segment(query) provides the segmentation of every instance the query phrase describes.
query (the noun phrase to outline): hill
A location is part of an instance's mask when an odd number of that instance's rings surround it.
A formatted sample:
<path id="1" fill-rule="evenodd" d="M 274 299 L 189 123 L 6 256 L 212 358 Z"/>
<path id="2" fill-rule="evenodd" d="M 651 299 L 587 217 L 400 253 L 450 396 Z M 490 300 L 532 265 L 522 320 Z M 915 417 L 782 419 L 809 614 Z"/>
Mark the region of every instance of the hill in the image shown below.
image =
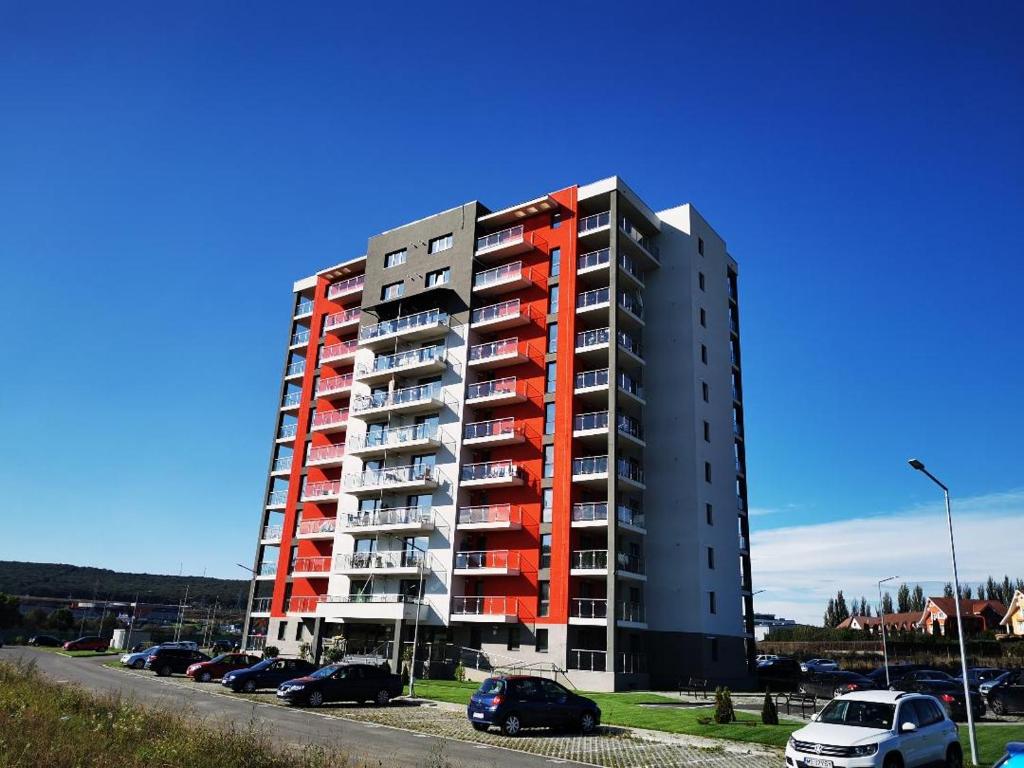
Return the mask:
<path id="1" fill-rule="evenodd" d="M 188 584 L 190 603 L 194 605 L 212 604 L 217 601 L 224 606 L 237 606 L 243 604 L 248 590 L 249 581 L 202 577 L 119 572 L 112 570 L 66 564 L 11 561 L 0 561 L 0 593 L 61 598 L 91 598 L 132 601 L 139 595 L 144 602 L 176 603 L 182 599 Z"/>

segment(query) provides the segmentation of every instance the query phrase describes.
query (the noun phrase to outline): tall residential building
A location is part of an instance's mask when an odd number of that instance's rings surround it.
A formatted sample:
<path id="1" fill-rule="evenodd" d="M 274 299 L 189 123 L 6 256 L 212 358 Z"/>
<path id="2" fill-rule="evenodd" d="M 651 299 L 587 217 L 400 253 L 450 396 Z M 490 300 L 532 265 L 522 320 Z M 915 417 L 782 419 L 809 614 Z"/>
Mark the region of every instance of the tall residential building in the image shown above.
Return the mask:
<path id="1" fill-rule="evenodd" d="M 689 203 L 655 214 L 619 177 L 563 189 L 497 211 L 473 201 L 370 238 L 366 253 L 296 282 L 246 629 L 246 646 L 276 645 L 285 654 L 336 643 L 350 653 L 382 653 L 396 668 L 414 640 L 422 658 L 467 660 L 468 670 L 517 667 L 561 669 L 580 689 L 600 690 L 673 685 L 686 676 L 735 681 L 747 675 L 752 656 L 753 620 L 748 534 L 736 265 L 719 236 Z"/>

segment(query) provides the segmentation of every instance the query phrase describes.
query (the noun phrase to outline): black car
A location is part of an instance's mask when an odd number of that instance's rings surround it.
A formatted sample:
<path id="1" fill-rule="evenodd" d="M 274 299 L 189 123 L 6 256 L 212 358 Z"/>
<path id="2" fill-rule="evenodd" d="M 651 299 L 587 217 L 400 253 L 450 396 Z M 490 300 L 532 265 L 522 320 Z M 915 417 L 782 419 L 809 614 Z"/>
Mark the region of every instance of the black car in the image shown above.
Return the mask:
<path id="1" fill-rule="evenodd" d="M 64 644 L 58 638 L 48 635 L 37 635 L 29 638 L 27 645 L 39 647 L 60 647 Z"/>
<path id="2" fill-rule="evenodd" d="M 756 671 L 760 688 L 775 691 L 790 691 L 798 689 L 802 676 L 799 662 L 795 659 L 787 657 L 781 657 L 758 663 Z"/>
<path id="3" fill-rule="evenodd" d="M 145 668 L 155 671 L 158 676 L 168 676 L 174 673 L 184 673 L 193 664 L 200 662 L 209 661 L 211 657 L 202 652 L 179 647 L 159 647 L 146 659 Z"/>
<path id="4" fill-rule="evenodd" d="M 988 693 L 988 703 L 994 713 L 998 715 L 1024 712 L 1024 671 L 1017 670 L 1011 672 L 1005 679 L 991 688 Z"/>
<path id="5" fill-rule="evenodd" d="M 274 658 L 264 660 L 246 669 L 228 672 L 222 679 L 222 685 L 234 691 L 253 692 L 263 688 L 276 688 L 284 682 L 309 675 L 317 669 L 316 665 L 302 659 L 292 659 Z"/>
<path id="6" fill-rule="evenodd" d="M 234 651 L 236 644 L 228 640 L 216 640 L 211 647 L 211 653 L 215 655 Z"/>
<path id="7" fill-rule="evenodd" d="M 827 671 L 807 676 L 800 684 L 799 688 L 801 692 L 813 695 L 827 700 L 855 690 L 872 690 L 877 688 L 870 679 L 857 673 L 846 671 Z"/>
<path id="8" fill-rule="evenodd" d="M 975 688 L 1002 675 L 1006 670 L 998 668 L 984 667 L 977 667 L 973 668 L 968 668 L 967 675 L 968 682 L 970 687 Z M 962 680 L 962 673 L 956 676 L 956 680 Z"/>
<path id="9" fill-rule="evenodd" d="M 600 723 L 601 711 L 594 701 L 571 692 L 556 682 L 545 678 L 528 676 L 495 676 L 485 680 L 473 695 L 467 708 L 467 717 L 475 730 L 484 731 L 491 726 L 498 726 L 506 736 L 516 736 L 526 727 L 570 728 L 585 733 L 593 731 Z"/>
<path id="10" fill-rule="evenodd" d="M 330 701 L 348 701 L 363 702 L 372 701 L 381 706 L 389 704 L 392 698 L 401 694 L 403 684 L 400 676 L 389 672 L 386 667 L 363 664 L 337 664 L 324 667 L 308 675 L 286 681 L 279 686 L 275 696 L 288 703 L 315 707 Z"/>
<path id="11" fill-rule="evenodd" d="M 905 664 L 888 665 L 888 683 L 887 681 L 886 670 L 885 666 L 880 667 L 864 675 L 871 680 L 875 684 L 876 688 L 881 689 L 887 688 L 891 683 L 911 673 L 929 668 L 924 665 L 907 663 Z"/>
<path id="12" fill-rule="evenodd" d="M 961 721 L 966 720 L 965 700 L 962 682 L 951 678 L 945 679 L 933 676 L 929 677 L 920 672 L 903 677 L 899 684 L 894 690 L 930 694 L 940 701 L 948 712 L 951 719 Z M 978 692 L 971 690 L 970 698 L 973 717 L 978 718 L 984 715 L 986 709 L 984 700 Z"/>
<path id="13" fill-rule="evenodd" d="M 948 683 L 958 683 L 962 688 L 962 684 L 957 680 L 947 673 L 939 670 L 925 668 L 914 671 L 895 677 L 890 675 L 889 690 L 911 690 L 906 686 L 925 681 L 938 681 Z"/>

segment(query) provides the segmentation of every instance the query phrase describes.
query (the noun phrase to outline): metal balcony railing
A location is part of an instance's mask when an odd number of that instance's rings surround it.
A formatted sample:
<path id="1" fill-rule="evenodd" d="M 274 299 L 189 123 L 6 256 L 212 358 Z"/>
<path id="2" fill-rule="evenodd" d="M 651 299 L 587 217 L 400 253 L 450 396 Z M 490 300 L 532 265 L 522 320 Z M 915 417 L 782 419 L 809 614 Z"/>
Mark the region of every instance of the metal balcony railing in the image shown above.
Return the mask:
<path id="1" fill-rule="evenodd" d="M 505 596 L 452 596 L 452 614 L 459 615 L 484 616 L 499 616 L 518 615 L 518 598 Z"/>
<path id="2" fill-rule="evenodd" d="M 652 242 L 651 237 L 641 233 L 626 217 L 620 218 L 620 228 L 626 235 L 650 254 L 657 260 L 660 260 L 660 253 L 658 247 Z"/>
<path id="3" fill-rule="evenodd" d="M 610 300 L 609 288 L 603 287 L 578 294 L 576 304 L 577 309 L 590 307 L 608 303 Z"/>
<path id="4" fill-rule="evenodd" d="M 420 441 L 436 439 L 437 435 L 437 425 L 432 423 L 423 423 L 401 427 L 391 427 L 376 431 L 368 432 L 362 436 L 349 438 L 348 445 L 351 450 L 359 450 L 365 448 L 383 448 L 398 447 L 404 444 L 412 443 Z"/>
<path id="5" fill-rule="evenodd" d="M 390 335 L 408 332 L 416 329 L 449 322 L 449 314 L 436 308 L 417 313 L 379 322 L 374 325 L 366 326 L 360 329 L 359 337 L 360 341 L 367 341 Z"/>
<path id="6" fill-rule="evenodd" d="M 349 409 L 343 408 L 326 411 L 319 411 L 314 413 L 311 424 L 312 428 L 325 428 L 330 426 L 334 426 L 346 423 L 349 416 Z"/>
<path id="7" fill-rule="evenodd" d="M 607 502 L 580 502 L 572 504 L 571 515 L 572 522 L 580 522 L 605 521 L 608 516 L 608 506 Z"/>
<path id="8" fill-rule="evenodd" d="M 579 220 L 578 229 L 578 234 L 583 235 L 591 231 L 610 225 L 610 211 L 603 212 L 584 217 Z"/>
<path id="9" fill-rule="evenodd" d="M 303 374 L 306 368 L 306 364 L 304 360 L 291 363 L 287 366 L 285 375 L 289 377 Z"/>
<path id="10" fill-rule="evenodd" d="M 584 671 L 595 671 L 602 672 L 606 671 L 606 662 L 607 652 L 602 650 L 574 649 L 569 649 L 568 654 L 568 668 Z"/>
<path id="11" fill-rule="evenodd" d="M 295 316 L 297 317 L 313 313 L 314 301 L 307 299 L 303 299 L 298 302 L 296 306 Z"/>
<path id="12" fill-rule="evenodd" d="M 471 315 L 471 323 L 474 324 L 490 322 L 508 318 L 514 318 L 522 316 L 523 312 L 528 312 L 529 307 L 523 306 L 519 298 L 510 300 L 487 306 L 474 310 Z"/>
<path id="13" fill-rule="evenodd" d="M 608 425 L 608 411 L 602 411 L 598 412 L 594 412 L 577 414 L 574 418 L 574 431 L 585 431 L 603 429 L 607 429 Z"/>
<path id="14" fill-rule="evenodd" d="M 643 357 L 642 345 L 639 340 L 627 331 L 620 330 L 616 333 L 618 344 L 622 347 L 638 357 Z"/>
<path id="15" fill-rule="evenodd" d="M 635 292 L 620 290 L 618 293 L 618 305 L 636 317 L 642 319 L 644 314 L 643 308 L 643 304 L 641 296 Z"/>
<path id="16" fill-rule="evenodd" d="M 313 500 L 321 498 L 333 498 L 338 496 L 341 491 L 341 480 L 333 480 L 331 481 L 320 481 L 307 483 L 302 492 L 302 498 L 305 500 Z"/>
<path id="17" fill-rule="evenodd" d="M 415 604 L 419 602 L 416 596 L 397 593 L 353 593 L 345 595 L 329 595 L 325 602 L 329 603 L 348 604 L 397 604 L 406 603 Z"/>
<path id="18" fill-rule="evenodd" d="M 516 281 L 522 279 L 523 275 L 523 266 L 521 261 L 516 261 L 508 264 L 482 271 L 476 273 L 473 278 L 473 289 L 480 289 L 498 285 L 507 282 Z"/>
<path id="19" fill-rule="evenodd" d="M 635 261 L 626 253 L 620 252 L 617 259 L 617 262 L 620 268 L 625 272 L 638 280 L 642 280 L 642 275 Z"/>
<path id="20" fill-rule="evenodd" d="M 575 381 L 575 389 L 581 389 L 602 386 L 607 386 L 609 381 L 609 370 L 606 368 L 576 373 Z"/>
<path id="21" fill-rule="evenodd" d="M 282 505 L 287 502 L 288 490 L 287 488 L 283 489 L 271 491 L 268 497 L 267 506 L 273 506 Z"/>
<path id="22" fill-rule="evenodd" d="M 641 574 L 645 574 L 645 560 L 643 556 L 624 552 L 620 552 L 616 554 L 616 564 L 618 569 L 632 573 Z"/>
<path id="23" fill-rule="evenodd" d="M 623 505 L 619 505 L 616 509 L 616 516 L 618 521 L 624 524 L 640 528 L 645 528 L 645 514 L 640 510 Z"/>
<path id="24" fill-rule="evenodd" d="M 433 511 L 431 507 L 407 506 L 409 507 L 386 508 L 370 511 L 360 511 L 349 515 L 345 526 L 354 528 L 365 527 L 413 525 L 430 524 L 433 520 Z"/>
<path id="25" fill-rule="evenodd" d="M 427 384 L 401 388 L 388 392 L 375 393 L 371 395 L 359 395 L 353 402 L 353 412 L 360 413 L 371 409 L 408 405 L 418 402 L 441 398 L 442 385 L 439 381 Z"/>
<path id="26" fill-rule="evenodd" d="M 607 618 L 607 598 L 572 598 L 570 601 L 570 617 L 586 619 L 603 619 Z"/>
<path id="27" fill-rule="evenodd" d="M 290 342 L 290 346 L 295 346 L 307 343 L 310 337 L 310 332 L 308 330 L 295 333 L 291 336 Z"/>
<path id="28" fill-rule="evenodd" d="M 479 569 L 519 569 L 519 553 L 506 550 L 489 550 L 487 551 L 463 551 L 455 553 L 455 569 L 464 569 L 468 570 Z"/>
<path id="29" fill-rule="evenodd" d="M 402 466 L 366 470 L 359 474 L 347 475 L 345 479 L 347 488 L 355 488 L 377 486 L 385 487 L 410 483 L 436 480 L 434 466 L 425 464 L 415 464 Z"/>
<path id="30" fill-rule="evenodd" d="M 478 361 L 490 359 L 505 355 L 516 354 L 518 351 L 518 337 L 513 337 L 492 342 L 474 345 L 469 348 L 469 361 Z"/>
<path id="31" fill-rule="evenodd" d="M 340 459 L 345 455 L 345 445 L 336 445 L 311 446 L 307 453 L 307 464 L 313 464 Z"/>
<path id="32" fill-rule="evenodd" d="M 513 394 L 517 392 L 517 377 L 505 377 L 503 378 L 471 384 L 467 386 L 466 400 L 470 400 L 506 394 Z"/>
<path id="33" fill-rule="evenodd" d="M 607 569 L 608 559 L 608 551 L 604 549 L 602 550 L 579 550 L 571 552 L 571 568 L 581 570 L 603 570 Z"/>
<path id="34" fill-rule="evenodd" d="M 346 391 L 351 389 L 354 378 L 352 373 L 347 373 L 342 375 L 329 377 L 323 377 L 318 380 L 316 390 L 316 396 L 321 397 Z"/>
<path id="35" fill-rule="evenodd" d="M 510 461 L 494 461 L 490 462 L 463 464 L 460 477 L 462 481 L 467 481 L 493 479 L 518 478 L 521 474 L 521 469 L 518 463 Z"/>
<path id="36" fill-rule="evenodd" d="M 301 391 L 292 392 L 286 393 L 283 399 L 282 407 L 294 407 L 300 405 L 301 401 Z"/>
<path id="37" fill-rule="evenodd" d="M 295 438 L 297 431 L 297 423 L 292 423 L 290 424 L 285 424 L 280 427 L 278 434 L 278 439 L 282 439 Z"/>
<path id="38" fill-rule="evenodd" d="M 640 653 L 618 652 L 615 658 L 615 671 L 620 673 L 631 674 L 639 674 L 647 672 L 647 658 L 645 654 Z"/>
<path id="39" fill-rule="evenodd" d="M 249 635 L 245 640 L 243 647 L 243 650 L 248 651 L 261 651 L 266 647 L 266 635 Z"/>
<path id="40" fill-rule="evenodd" d="M 609 343 L 610 337 L 610 332 L 609 328 L 596 329 L 578 332 L 576 336 L 576 349 L 578 350 L 590 347 Z"/>
<path id="41" fill-rule="evenodd" d="M 394 354 L 376 356 L 372 362 L 361 364 L 357 369 L 358 373 L 365 374 L 397 370 L 437 360 L 443 360 L 446 348 L 443 344 L 410 350 Z"/>
<path id="42" fill-rule="evenodd" d="M 608 458 L 605 454 L 604 456 L 597 456 L 574 458 L 572 464 L 572 476 L 580 476 L 606 474 L 608 470 Z"/>
<path id="43" fill-rule="evenodd" d="M 285 611 L 289 613 L 315 613 L 317 605 L 326 601 L 326 596 L 292 596 L 286 601 Z"/>
<path id="44" fill-rule="evenodd" d="M 335 570 L 348 569 L 361 570 L 380 569 L 419 568 L 425 566 L 427 561 L 425 553 L 413 550 L 408 551 L 395 550 L 391 551 L 369 552 L 356 552 L 337 555 L 335 559 Z"/>
<path id="45" fill-rule="evenodd" d="M 297 557 L 293 562 L 291 568 L 291 573 L 328 573 L 331 569 L 331 557 L 327 556 L 321 556 L 319 557 Z"/>
<path id="46" fill-rule="evenodd" d="M 476 239 L 476 252 L 479 253 L 497 248 L 522 242 L 524 238 L 524 229 L 523 225 L 517 225 Z"/>
<path id="47" fill-rule="evenodd" d="M 646 621 L 645 614 L 645 607 L 643 603 L 635 602 L 618 602 L 616 608 L 616 619 L 622 621 L 637 623 L 643 623 Z"/>
<path id="48" fill-rule="evenodd" d="M 610 257 L 610 248 L 603 248 L 598 250 L 592 251 L 578 256 L 577 261 L 577 270 L 580 271 L 590 268 L 609 263 Z"/>
<path id="49" fill-rule="evenodd" d="M 620 389 L 641 399 L 644 399 L 644 391 L 642 385 L 635 379 L 624 372 L 620 371 L 617 377 L 617 384 Z"/>
<path id="50" fill-rule="evenodd" d="M 347 295 L 362 290 L 365 280 L 365 275 L 359 275 L 348 279 L 331 284 L 328 288 L 327 294 L 327 298 L 332 300 L 341 296 Z"/>
<path id="51" fill-rule="evenodd" d="M 265 613 L 270 612 L 272 599 L 271 597 L 258 597 L 253 599 L 250 611 L 253 613 Z"/>
<path id="52" fill-rule="evenodd" d="M 521 507 L 507 504 L 483 505 L 458 508 L 457 524 L 520 523 L 522 518 Z"/>
<path id="53" fill-rule="evenodd" d="M 272 471 L 275 472 L 282 472 L 290 470 L 292 466 L 293 458 L 292 456 L 287 456 L 274 459 Z"/>
<path id="54" fill-rule="evenodd" d="M 326 315 L 324 321 L 324 331 L 329 331 L 335 328 L 356 322 L 361 318 L 361 308 L 357 307 Z"/>
<path id="55" fill-rule="evenodd" d="M 358 343 L 355 339 L 340 343 L 327 345 L 322 348 L 319 358 L 319 363 L 323 364 L 338 360 L 355 354 L 358 350 Z"/>
<path id="56" fill-rule="evenodd" d="M 625 414 L 619 413 L 616 417 L 616 426 L 618 431 L 627 435 L 634 437 L 639 440 L 643 440 L 643 427 L 639 420 Z"/>
<path id="57" fill-rule="evenodd" d="M 278 523 L 273 525 L 266 525 L 263 529 L 261 536 L 261 540 L 280 540 L 282 533 L 282 526 Z"/>
<path id="58" fill-rule="evenodd" d="M 276 575 L 277 569 L 277 563 L 268 561 L 259 564 L 257 567 L 257 575 L 262 576 L 272 576 Z"/>
<path id="59" fill-rule="evenodd" d="M 298 528 L 298 535 L 309 535 L 333 533 L 337 530 L 337 522 L 336 518 L 323 518 L 317 519 L 300 520 Z"/>
<path id="60" fill-rule="evenodd" d="M 500 437 L 514 434 L 517 430 L 515 420 L 512 416 L 504 418 L 486 421 L 469 423 L 465 424 L 463 436 L 465 440 L 493 437 Z"/>
<path id="61" fill-rule="evenodd" d="M 635 460 L 629 458 L 619 457 L 616 463 L 617 474 L 622 477 L 632 480 L 639 483 L 644 483 L 644 471 L 642 465 Z"/>

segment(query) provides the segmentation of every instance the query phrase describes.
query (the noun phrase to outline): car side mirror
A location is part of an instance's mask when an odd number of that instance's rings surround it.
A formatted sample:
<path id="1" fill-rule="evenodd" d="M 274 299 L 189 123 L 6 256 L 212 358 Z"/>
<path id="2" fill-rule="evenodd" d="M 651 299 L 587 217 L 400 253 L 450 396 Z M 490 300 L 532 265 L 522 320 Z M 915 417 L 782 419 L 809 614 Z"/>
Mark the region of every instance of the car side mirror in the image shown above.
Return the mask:
<path id="1" fill-rule="evenodd" d="M 909 733 L 914 731 L 917 729 L 917 725 L 912 722 L 903 722 L 900 727 L 900 731 L 904 733 Z"/>

